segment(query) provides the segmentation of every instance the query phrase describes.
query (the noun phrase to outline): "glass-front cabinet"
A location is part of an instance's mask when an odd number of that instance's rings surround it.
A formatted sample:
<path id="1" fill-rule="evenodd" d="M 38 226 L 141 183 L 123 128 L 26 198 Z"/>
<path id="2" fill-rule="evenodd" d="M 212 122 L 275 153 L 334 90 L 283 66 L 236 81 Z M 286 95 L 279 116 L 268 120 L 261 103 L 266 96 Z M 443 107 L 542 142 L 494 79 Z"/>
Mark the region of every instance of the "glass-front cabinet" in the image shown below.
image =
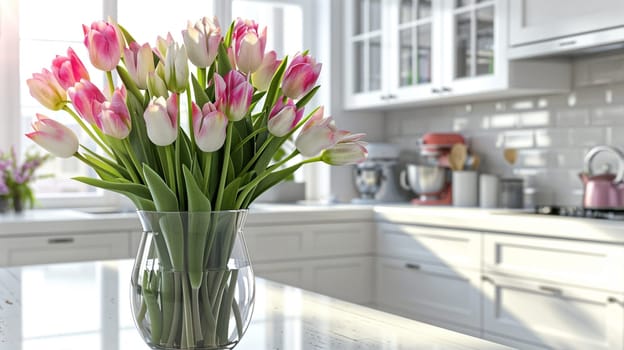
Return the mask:
<path id="1" fill-rule="evenodd" d="M 503 26 L 507 0 L 347 0 L 345 4 L 346 25 L 345 68 L 345 108 L 350 109 L 377 107 L 382 108 L 389 105 L 428 102 L 445 97 L 468 94 L 501 88 L 507 75 L 507 67 L 503 40 L 506 36 L 506 30 Z"/>

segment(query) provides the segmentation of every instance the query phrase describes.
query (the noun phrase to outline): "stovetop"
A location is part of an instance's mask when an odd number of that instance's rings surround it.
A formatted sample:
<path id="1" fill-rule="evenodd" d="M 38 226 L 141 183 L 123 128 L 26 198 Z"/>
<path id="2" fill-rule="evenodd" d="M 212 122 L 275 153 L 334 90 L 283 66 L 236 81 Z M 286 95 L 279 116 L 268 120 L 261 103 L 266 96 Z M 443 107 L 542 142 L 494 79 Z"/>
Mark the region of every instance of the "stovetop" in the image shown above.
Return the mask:
<path id="1" fill-rule="evenodd" d="M 614 220 L 624 220 L 624 209 L 612 208 L 594 209 L 572 206 L 536 206 L 534 211 L 536 214 L 545 215 L 563 216 L 601 219 Z"/>

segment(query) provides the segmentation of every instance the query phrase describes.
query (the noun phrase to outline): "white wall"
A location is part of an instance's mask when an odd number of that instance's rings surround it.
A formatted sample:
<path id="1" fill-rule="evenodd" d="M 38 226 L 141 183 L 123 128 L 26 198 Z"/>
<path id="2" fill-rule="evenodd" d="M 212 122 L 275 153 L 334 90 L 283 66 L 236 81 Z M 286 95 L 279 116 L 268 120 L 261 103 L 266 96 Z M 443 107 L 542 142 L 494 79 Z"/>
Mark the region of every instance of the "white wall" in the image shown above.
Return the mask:
<path id="1" fill-rule="evenodd" d="M 556 204 L 581 205 L 582 187 L 578 174 L 582 168 L 584 154 L 593 146 L 601 144 L 611 144 L 619 146 L 624 150 L 624 53 L 574 59 L 574 90 L 567 94 L 515 99 L 505 99 L 475 103 L 423 108 L 413 108 L 388 112 L 385 116 L 385 140 L 402 144 L 409 148 L 415 147 L 418 137 L 427 132 L 457 131 L 469 136 L 473 150 L 482 156 L 482 171 L 508 176 L 512 175 L 524 177 L 527 190 L 527 199 L 533 200 L 527 204 Z M 513 169 L 506 164 L 502 155 L 504 147 L 516 147 L 519 151 L 519 161 Z"/>

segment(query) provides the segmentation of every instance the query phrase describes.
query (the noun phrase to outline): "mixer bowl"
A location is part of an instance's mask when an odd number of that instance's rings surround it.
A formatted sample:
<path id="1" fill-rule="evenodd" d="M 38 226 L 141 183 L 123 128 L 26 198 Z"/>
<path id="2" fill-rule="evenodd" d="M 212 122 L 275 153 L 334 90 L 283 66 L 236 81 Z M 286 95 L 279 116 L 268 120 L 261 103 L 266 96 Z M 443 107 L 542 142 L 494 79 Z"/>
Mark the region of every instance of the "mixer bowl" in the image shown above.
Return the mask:
<path id="1" fill-rule="evenodd" d="M 446 182 L 448 169 L 440 167 L 423 165 L 407 164 L 406 166 L 407 172 L 402 172 L 401 177 L 401 183 L 402 187 L 419 195 L 437 195 L 444 189 Z"/>

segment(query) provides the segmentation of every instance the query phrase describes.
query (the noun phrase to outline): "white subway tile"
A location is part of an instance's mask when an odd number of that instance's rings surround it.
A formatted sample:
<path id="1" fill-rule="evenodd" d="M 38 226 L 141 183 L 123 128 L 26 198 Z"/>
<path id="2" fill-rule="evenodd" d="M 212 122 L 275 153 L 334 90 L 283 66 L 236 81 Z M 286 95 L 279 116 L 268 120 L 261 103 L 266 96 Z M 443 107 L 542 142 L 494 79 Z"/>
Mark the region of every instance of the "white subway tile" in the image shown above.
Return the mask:
<path id="1" fill-rule="evenodd" d="M 554 159 L 554 163 L 557 167 L 564 168 L 568 168 L 581 169 L 583 165 L 583 159 L 586 152 L 585 149 L 573 148 L 575 149 L 550 149 L 551 154 Z"/>
<path id="2" fill-rule="evenodd" d="M 481 124 L 482 118 L 478 117 L 480 116 L 471 115 L 464 116 L 458 117 L 453 118 L 453 131 L 458 132 L 469 130 L 477 130 L 481 128 Z"/>
<path id="3" fill-rule="evenodd" d="M 535 143 L 537 147 L 564 147 L 569 145 L 569 137 L 567 129 L 541 129 L 535 131 Z"/>
<path id="4" fill-rule="evenodd" d="M 518 114 L 512 113 L 505 113 L 501 114 L 495 114 L 489 117 L 490 119 L 489 123 L 491 128 L 515 128 L 518 124 Z"/>
<path id="5" fill-rule="evenodd" d="M 614 105 L 610 106 L 602 106 L 594 108 L 593 111 L 591 121 L 592 125 L 603 126 L 620 125 L 624 125 L 624 105 Z"/>
<path id="6" fill-rule="evenodd" d="M 518 130 L 516 131 L 507 131 L 504 133 L 505 147 L 520 148 L 529 148 L 534 146 L 534 134 L 532 130 Z"/>
<path id="7" fill-rule="evenodd" d="M 546 150 L 527 149 L 523 150 L 518 150 L 518 156 L 517 165 L 522 167 L 537 168 L 544 168 L 550 166 L 552 166 L 553 162 L 551 153 Z"/>
<path id="8" fill-rule="evenodd" d="M 556 126 L 584 126 L 589 125 L 590 119 L 589 110 L 585 108 L 569 108 L 558 110 L 556 114 Z"/>
<path id="9" fill-rule="evenodd" d="M 519 125 L 523 127 L 542 127 L 549 126 L 552 124 L 550 111 L 545 110 L 537 111 L 524 112 L 520 113 L 519 118 Z"/>
<path id="10" fill-rule="evenodd" d="M 577 146 L 584 146 L 588 147 L 603 144 L 606 142 L 606 128 L 594 127 L 588 128 L 587 126 L 583 128 L 575 128 L 569 129 L 570 144 Z"/>
<path id="11" fill-rule="evenodd" d="M 618 147 L 622 147 L 623 152 L 624 150 L 624 126 L 617 126 L 615 127 L 610 127 L 606 129 L 607 136 L 606 137 L 606 143 Z"/>

